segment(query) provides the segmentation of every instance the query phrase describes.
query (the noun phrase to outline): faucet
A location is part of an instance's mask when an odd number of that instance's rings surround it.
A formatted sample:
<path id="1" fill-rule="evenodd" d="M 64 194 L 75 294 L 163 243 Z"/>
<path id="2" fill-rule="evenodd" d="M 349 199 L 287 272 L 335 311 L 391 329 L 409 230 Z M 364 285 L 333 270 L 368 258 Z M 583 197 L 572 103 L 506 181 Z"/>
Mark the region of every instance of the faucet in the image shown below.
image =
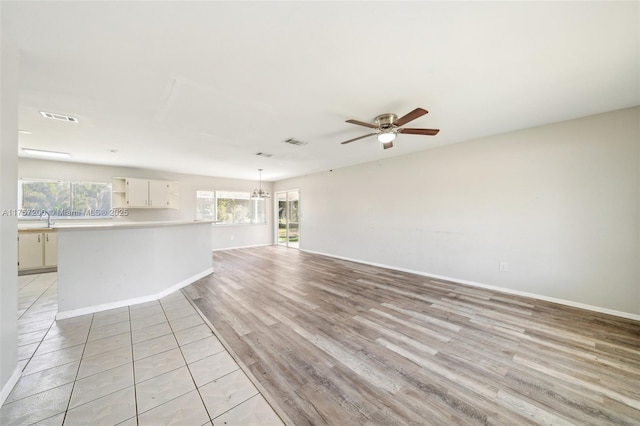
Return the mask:
<path id="1" fill-rule="evenodd" d="M 48 211 L 44 211 L 40 216 L 40 218 L 41 220 L 46 213 L 47 216 L 47 228 L 51 228 L 51 217 L 49 212 Z"/>

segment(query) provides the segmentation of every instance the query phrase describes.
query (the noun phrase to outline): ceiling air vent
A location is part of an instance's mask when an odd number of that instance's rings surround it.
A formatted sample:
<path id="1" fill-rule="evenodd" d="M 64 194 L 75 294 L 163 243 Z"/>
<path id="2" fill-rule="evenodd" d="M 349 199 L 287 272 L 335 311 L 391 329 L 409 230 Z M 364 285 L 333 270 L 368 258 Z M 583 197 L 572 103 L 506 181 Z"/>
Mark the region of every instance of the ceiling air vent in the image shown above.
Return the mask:
<path id="1" fill-rule="evenodd" d="M 78 119 L 74 117 L 61 114 L 40 111 L 41 115 L 46 118 L 56 120 L 70 122 L 75 123 L 79 123 Z"/>
<path id="2" fill-rule="evenodd" d="M 261 152 L 259 152 L 255 154 L 256 156 L 271 157 L 272 157 L 272 154 L 265 153 Z"/>
<path id="3" fill-rule="evenodd" d="M 304 142 L 296 139 L 294 138 L 290 138 L 285 140 L 282 142 L 298 146 L 303 146 L 308 144 L 308 142 Z"/>

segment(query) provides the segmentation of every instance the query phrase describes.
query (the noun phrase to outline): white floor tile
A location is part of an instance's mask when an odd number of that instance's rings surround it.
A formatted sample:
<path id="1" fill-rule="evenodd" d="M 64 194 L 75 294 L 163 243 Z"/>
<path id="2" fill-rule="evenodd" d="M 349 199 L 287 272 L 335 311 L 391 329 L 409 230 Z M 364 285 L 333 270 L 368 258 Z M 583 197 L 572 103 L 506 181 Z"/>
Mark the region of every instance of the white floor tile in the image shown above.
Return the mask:
<path id="1" fill-rule="evenodd" d="M 222 425 L 231 426 L 283 426 L 284 424 L 280 418 L 276 414 L 271 407 L 262 396 L 258 394 L 216 418 L 212 422 L 214 426 Z"/>
<path id="2" fill-rule="evenodd" d="M 185 329 L 203 324 L 205 324 L 199 314 L 195 313 L 192 315 L 190 315 L 169 321 L 172 329 L 175 332 Z"/>
<path id="3" fill-rule="evenodd" d="M 180 346 L 182 346 L 213 335 L 212 331 L 206 324 L 202 324 L 194 327 L 189 328 L 175 332 L 176 339 L 177 339 Z"/>
<path id="4" fill-rule="evenodd" d="M 78 369 L 80 361 L 76 361 L 71 363 L 66 364 L 49 369 L 44 370 L 28 375 L 23 375 L 16 384 L 12 391 L 7 398 L 6 403 L 12 402 L 41 392 L 74 382 Z"/>
<path id="5" fill-rule="evenodd" d="M 147 426 L 165 425 L 169 426 L 196 425 L 201 425 L 209 421 L 209 417 L 198 392 L 194 390 L 186 394 L 139 415 L 139 426 Z"/>
<path id="6" fill-rule="evenodd" d="M 91 401 L 110 394 L 125 388 L 133 386 L 134 382 L 133 377 L 133 365 L 129 363 L 76 381 L 71 398 L 69 407 L 74 408 Z M 124 420 L 129 417 L 125 417 L 121 420 Z"/>
<path id="7" fill-rule="evenodd" d="M 90 341 L 112 336 L 131 331 L 131 325 L 128 319 L 108 326 L 96 328 L 92 327 L 90 331 L 88 340 Z"/>
<path id="8" fill-rule="evenodd" d="M 138 412 L 142 413 L 165 403 L 177 397 L 185 394 L 195 389 L 195 386 L 187 367 L 183 367 L 172 371 L 143 382 L 136 384 L 136 395 L 138 408 Z"/>
<path id="9" fill-rule="evenodd" d="M 185 366 L 185 361 L 179 349 L 175 348 L 168 351 L 163 352 L 138 360 L 134 361 L 135 381 L 138 383 L 179 368 Z"/>
<path id="10" fill-rule="evenodd" d="M 92 401 L 69 410 L 66 418 L 64 422 L 65 426 L 78 425 L 112 425 L 117 424 L 131 418 L 136 415 L 135 393 L 133 385 Z"/>
<path id="11" fill-rule="evenodd" d="M 83 358 L 81 362 L 78 374 L 78 380 L 125 364 L 130 364 L 132 361 L 132 353 L 130 347 L 124 347 L 97 355 Z"/>
<path id="12" fill-rule="evenodd" d="M 18 366 L 24 373 L 0 409 L 0 425 L 32 424 L 54 426 L 79 424 L 116 424 L 134 426 L 146 424 L 189 425 L 212 425 L 209 415 L 218 416 L 214 424 L 249 425 L 259 418 L 260 424 L 277 425 L 279 420 L 190 303 L 181 292 L 176 292 L 158 301 L 55 321 L 57 309 L 56 273 L 19 277 L 19 348 L 22 359 Z"/>
<path id="13" fill-rule="evenodd" d="M 131 347 L 131 333 L 127 332 L 123 333 L 101 339 L 89 341 L 85 347 L 84 357 L 88 357 L 123 347 Z"/>
<path id="14" fill-rule="evenodd" d="M 165 321 L 160 323 L 146 328 L 138 329 L 134 329 L 132 332 L 132 339 L 134 344 L 139 343 L 143 341 L 148 340 L 168 334 L 172 333 L 171 327 L 170 327 L 168 322 Z"/>
<path id="15" fill-rule="evenodd" d="M 85 346 L 81 344 L 42 355 L 33 357 L 29 362 L 24 370 L 24 374 L 30 374 L 65 364 L 75 361 L 80 360 Z"/>
<path id="16" fill-rule="evenodd" d="M 207 357 L 214 354 L 224 351 L 226 352 L 224 347 L 215 335 L 210 336 L 193 342 L 180 347 L 181 350 L 187 363 L 191 363 Z"/>
<path id="17" fill-rule="evenodd" d="M 3 426 L 32 424 L 59 414 L 65 411 L 70 397 L 73 385 L 72 383 L 48 390 L 14 402 L 3 405 L 0 409 L 0 422 Z"/>
<path id="18" fill-rule="evenodd" d="M 133 346 L 134 359 L 138 360 L 178 347 L 176 339 L 172 333 L 167 335 L 144 341 L 139 343 L 135 343 Z"/>
<path id="19" fill-rule="evenodd" d="M 189 364 L 189 369 L 198 387 L 200 387 L 232 372 L 239 369 L 239 367 L 230 355 L 225 351 L 223 351 L 205 358 Z"/>
<path id="20" fill-rule="evenodd" d="M 241 370 L 236 371 L 220 378 L 200 388 L 198 388 L 207 408 L 208 412 L 211 417 L 215 418 L 259 393 L 253 385 Z"/>

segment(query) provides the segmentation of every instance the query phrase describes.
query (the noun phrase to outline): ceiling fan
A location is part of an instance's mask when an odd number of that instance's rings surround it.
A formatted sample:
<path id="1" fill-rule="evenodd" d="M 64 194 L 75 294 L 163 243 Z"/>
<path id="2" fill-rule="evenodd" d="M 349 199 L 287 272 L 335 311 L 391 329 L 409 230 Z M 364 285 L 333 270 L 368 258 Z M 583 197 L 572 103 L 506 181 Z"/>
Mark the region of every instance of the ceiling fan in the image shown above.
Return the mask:
<path id="1" fill-rule="evenodd" d="M 384 149 L 393 148 L 393 141 L 398 133 L 421 135 L 428 135 L 432 136 L 438 133 L 440 129 L 407 128 L 403 128 L 402 126 L 428 113 L 427 109 L 417 108 L 398 119 L 397 114 L 388 113 L 377 116 L 374 120 L 375 124 L 360 121 L 351 119 L 346 121 L 348 123 L 359 125 L 371 128 L 376 130 L 376 132 L 341 142 L 341 144 L 347 144 L 370 136 L 377 135 L 378 139 L 382 144 Z"/>

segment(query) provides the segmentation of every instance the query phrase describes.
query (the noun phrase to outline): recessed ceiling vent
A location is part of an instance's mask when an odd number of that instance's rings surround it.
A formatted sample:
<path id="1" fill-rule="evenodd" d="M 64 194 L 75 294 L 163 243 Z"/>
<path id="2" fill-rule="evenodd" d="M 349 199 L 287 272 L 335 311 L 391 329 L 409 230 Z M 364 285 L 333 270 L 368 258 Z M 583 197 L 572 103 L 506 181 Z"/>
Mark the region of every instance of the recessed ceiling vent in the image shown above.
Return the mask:
<path id="1" fill-rule="evenodd" d="M 79 123 L 78 119 L 74 117 L 61 114 L 40 111 L 41 115 L 46 118 L 56 120 L 70 122 L 75 123 Z"/>
<path id="2" fill-rule="evenodd" d="M 294 138 L 290 138 L 285 140 L 282 142 L 298 146 L 303 146 L 308 144 L 308 142 L 304 142 L 296 139 Z"/>
<path id="3" fill-rule="evenodd" d="M 271 157 L 272 157 L 272 154 L 261 152 L 259 152 L 255 154 L 256 156 Z"/>

